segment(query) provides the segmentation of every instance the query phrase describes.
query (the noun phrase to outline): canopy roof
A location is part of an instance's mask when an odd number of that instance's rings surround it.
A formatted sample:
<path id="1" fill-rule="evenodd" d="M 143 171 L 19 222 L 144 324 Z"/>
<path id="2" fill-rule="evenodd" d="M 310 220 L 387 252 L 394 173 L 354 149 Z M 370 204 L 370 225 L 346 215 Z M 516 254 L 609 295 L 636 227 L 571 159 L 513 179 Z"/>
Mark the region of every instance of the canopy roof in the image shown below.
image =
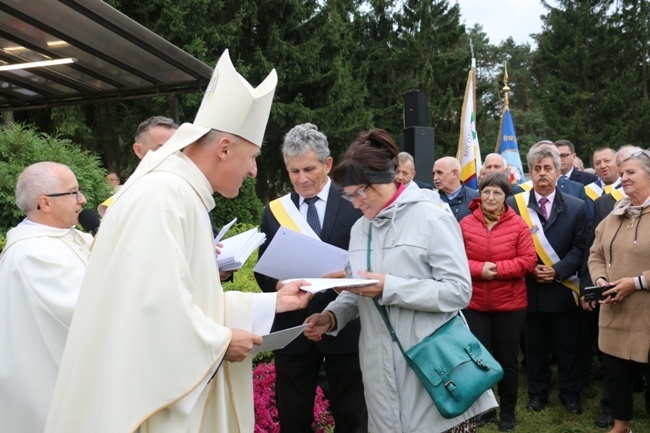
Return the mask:
<path id="1" fill-rule="evenodd" d="M 120 100 L 140 97 L 203 91 L 212 73 L 212 68 L 142 26 L 100 0 L 0 0 L 0 66 L 4 65 L 74 57 L 76 62 L 70 64 L 0 72 L 0 111 L 17 110 L 94 102 Z"/>

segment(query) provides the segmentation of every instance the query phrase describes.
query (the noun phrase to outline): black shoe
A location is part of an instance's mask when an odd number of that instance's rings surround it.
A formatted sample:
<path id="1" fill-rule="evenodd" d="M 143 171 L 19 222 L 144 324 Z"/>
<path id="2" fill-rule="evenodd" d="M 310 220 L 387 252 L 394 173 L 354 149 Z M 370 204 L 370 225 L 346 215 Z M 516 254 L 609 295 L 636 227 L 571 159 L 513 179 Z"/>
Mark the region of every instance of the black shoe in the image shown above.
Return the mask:
<path id="1" fill-rule="evenodd" d="M 496 411 L 494 409 L 479 415 L 475 418 L 475 424 L 477 427 L 492 422 L 497 423 L 498 419 Z"/>
<path id="2" fill-rule="evenodd" d="M 608 428 L 613 426 L 614 424 L 614 420 L 611 414 L 607 413 L 605 413 L 599 416 L 598 416 L 594 422 L 595 425 L 600 428 Z"/>
<path id="3" fill-rule="evenodd" d="M 527 409 L 536 412 L 538 412 L 544 409 L 547 403 L 547 401 L 542 399 L 533 397 L 534 398 L 531 398 L 527 406 L 526 405 Z"/>
<path id="4" fill-rule="evenodd" d="M 498 430 L 504 432 L 510 431 L 514 431 L 516 427 L 515 416 L 509 413 L 501 413 L 501 418 L 498 424 Z"/>
<path id="5" fill-rule="evenodd" d="M 583 412 L 582 408 L 579 402 L 575 401 L 571 401 L 567 402 L 563 402 L 563 405 L 567 411 L 568 412 L 572 414 L 579 415 L 583 413 Z"/>
<path id="6" fill-rule="evenodd" d="M 590 399 L 596 397 L 596 393 L 592 387 L 588 384 L 586 384 L 582 386 L 582 396 Z"/>

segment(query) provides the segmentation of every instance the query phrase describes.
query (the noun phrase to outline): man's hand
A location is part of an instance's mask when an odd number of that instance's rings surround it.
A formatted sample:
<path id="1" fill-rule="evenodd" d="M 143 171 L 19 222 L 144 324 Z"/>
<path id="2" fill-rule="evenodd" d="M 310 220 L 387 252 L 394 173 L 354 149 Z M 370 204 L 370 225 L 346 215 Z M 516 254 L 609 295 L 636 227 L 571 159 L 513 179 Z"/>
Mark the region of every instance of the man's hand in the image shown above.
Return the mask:
<path id="1" fill-rule="evenodd" d="M 536 281 L 540 283 L 552 283 L 557 277 L 557 273 L 555 269 L 551 266 L 547 266 L 542 264 L 538 264 L 533 272 L 536 278 Z"/>
<path id="2" fill-rule="evenodd" d="M 300 286 L 310 285 L 310 283 L 304 280 L 296 280 L 298 281 L 293 281 L 283 286 L 277 291 L 276 312 L 279 313 L 301 309 L 305 308 L 313 295 L 309 292 L 301 290 Z"/>
<path id="3" fill-rule="evenodd" d="M 232 338 L 225 355 L 224 359 L 229 362 L 241 362 L 247 357 L 254 345 L 261 345 L 263 341 L 262 337 L 258 335 L 244 330 L 233 328 L 231 330 L 232 334 Z"/>

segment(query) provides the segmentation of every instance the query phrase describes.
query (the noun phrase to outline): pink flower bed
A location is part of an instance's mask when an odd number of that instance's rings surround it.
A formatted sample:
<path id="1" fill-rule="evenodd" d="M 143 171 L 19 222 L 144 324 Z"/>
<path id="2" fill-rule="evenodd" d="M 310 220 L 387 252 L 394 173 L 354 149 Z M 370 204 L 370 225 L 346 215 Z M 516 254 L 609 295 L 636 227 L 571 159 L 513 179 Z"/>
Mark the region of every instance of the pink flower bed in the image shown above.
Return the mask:
<path id="1" fill-rule="evenodd" d="M 280 429 L 278 418 L 278 413 L 275 401 L 275 371 L 274 364 L 270 363 L 260 363 L 253 369 L 254 391 L 254 402 L 256 423 L 255 426 L 255 433 L 278 433 Z M 325 433 L 332 430 L 334 423 L 332 416 L 329 410 L 329 403 L 325 397 L 321 388 L 317 386 L 317 392 L 314 407 L 314 421 L 312 425 L 315 433 Z"/>

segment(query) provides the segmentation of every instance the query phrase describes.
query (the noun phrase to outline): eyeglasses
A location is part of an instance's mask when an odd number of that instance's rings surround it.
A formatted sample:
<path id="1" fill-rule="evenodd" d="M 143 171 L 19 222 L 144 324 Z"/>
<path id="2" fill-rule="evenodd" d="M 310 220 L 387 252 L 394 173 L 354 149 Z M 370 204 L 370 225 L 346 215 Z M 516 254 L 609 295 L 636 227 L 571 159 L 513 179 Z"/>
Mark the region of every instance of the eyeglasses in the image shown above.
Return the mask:
<path id="1" fill-rule="evenodd" d="M 650 159 L 650 151 L 646 150 L 641 150 L 630 153 L 629 156 L 631 158 L 636 158 L 641 156 L 645 156 L 646 158 Z"/>
<path id="2" fill-rule="evenodd" d="M 46 197 L 61 197 L 71 195 L 75 195 L 75 198 L 77 202 L 79 202 L 83 196 L 83 194 L 80 189 L 75 191 L 60 193 L 49 194 L 45 194 Z"/>
<path id="3" fill-rule="evenodd" d="M 562 158 L 566 158 L 572 155 L 571 153 L 562 153 L 558 155 Z"/>
<path id="4" fill-rule="evenodd" d="M 367 185 L 356 190 L 354 193 L 350 194 L 345 194 L 343 191 L 341 194 L 341 198 L 351 202 L 356 198 L 365 199 L 367 198 L 367 194 L 366 189 L 370 187 L 370 184 Z"/>

